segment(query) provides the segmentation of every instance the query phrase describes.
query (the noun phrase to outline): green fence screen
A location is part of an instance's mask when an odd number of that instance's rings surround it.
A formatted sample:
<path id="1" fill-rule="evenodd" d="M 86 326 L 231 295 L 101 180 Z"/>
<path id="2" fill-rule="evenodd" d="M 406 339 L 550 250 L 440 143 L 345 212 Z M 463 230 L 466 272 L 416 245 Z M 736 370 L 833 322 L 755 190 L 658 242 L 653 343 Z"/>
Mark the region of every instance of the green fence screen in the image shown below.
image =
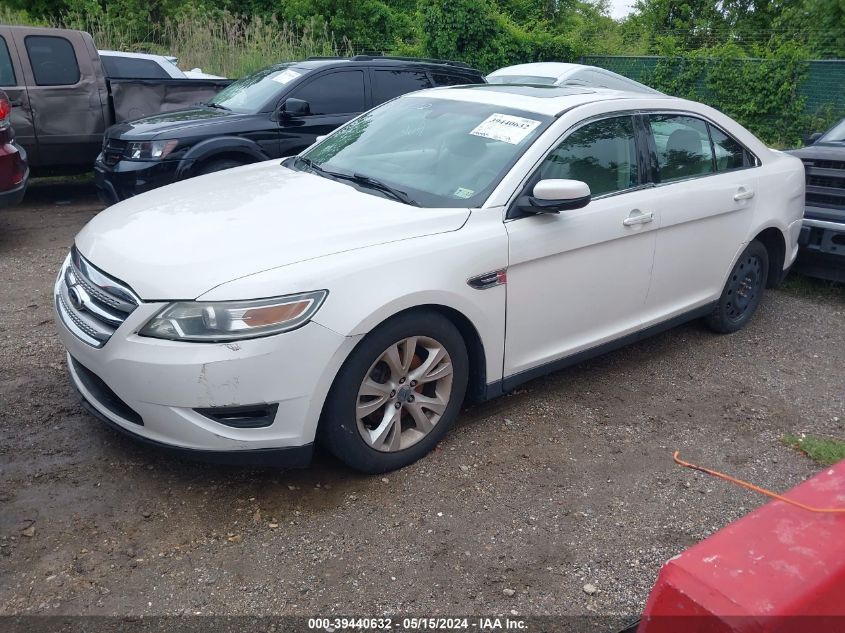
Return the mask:
<path id="1" fill-rule="evenodd" d="M 797 90 L 798 95 L 804 98 L 804 110 L 807 115 L 821 115 L 823 119 L 831 121 L 845 116 L 845 60 L 807 60 L 807 73 Z M 645 83 L 661 58 L 641 56 L 586 56 L 581 58 L 580 63 L 604 68 L 638 81 Z M 757 60 L 748 60 L 736 59 L 738 64 Z"/>

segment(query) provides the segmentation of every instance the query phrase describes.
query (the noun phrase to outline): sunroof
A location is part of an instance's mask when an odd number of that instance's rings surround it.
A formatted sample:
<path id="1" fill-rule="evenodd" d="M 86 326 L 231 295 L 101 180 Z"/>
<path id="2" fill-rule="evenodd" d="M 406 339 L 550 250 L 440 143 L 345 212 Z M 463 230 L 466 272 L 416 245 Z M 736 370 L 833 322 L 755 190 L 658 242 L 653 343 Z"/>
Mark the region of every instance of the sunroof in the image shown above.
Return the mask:
<path id="1" fill-rule="evenodd" d="M 573 95 L 596 93 L 593 89 L 570 86 L 553 86 L 518 84 L 479 84 L 468 86 L 457 86 L 456 89 L 462 89 L 483 90 L 508 93 L 541 98 L 552 98 Z"/>

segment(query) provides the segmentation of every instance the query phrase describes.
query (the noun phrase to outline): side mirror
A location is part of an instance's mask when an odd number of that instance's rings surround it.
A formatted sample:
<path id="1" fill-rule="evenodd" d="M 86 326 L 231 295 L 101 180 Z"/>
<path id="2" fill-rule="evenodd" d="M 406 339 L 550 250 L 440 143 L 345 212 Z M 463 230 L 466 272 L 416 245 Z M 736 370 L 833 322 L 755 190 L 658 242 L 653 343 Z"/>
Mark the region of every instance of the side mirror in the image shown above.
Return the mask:
<path id="1" fill-rule="evenodd" d="M 585 207 L 591 201 L 591 193 L 588 185 L 582 181 L 563 179 L 545 179 L 536 183 L 530 196 L 522 196 L 517 202 L 519 209 L 525 213 L 539 214 L 558 213 L 565 210 L 572 210 Z"/>
<path id="2" fill-rule="evenodd" d="M 284 116 L 290 117 L 305 116 L 310 115 L 310 104 L 306 101 L 294 98 L 287 98 L 281 106 L 281 111 Z"/>
<path id="3" fill-rule="evenodd" d="M 815 132 L 805 139 L 805 145 L 811 145 L 815 143 L 817 141 L 823 136 L 823 132 Z"/>

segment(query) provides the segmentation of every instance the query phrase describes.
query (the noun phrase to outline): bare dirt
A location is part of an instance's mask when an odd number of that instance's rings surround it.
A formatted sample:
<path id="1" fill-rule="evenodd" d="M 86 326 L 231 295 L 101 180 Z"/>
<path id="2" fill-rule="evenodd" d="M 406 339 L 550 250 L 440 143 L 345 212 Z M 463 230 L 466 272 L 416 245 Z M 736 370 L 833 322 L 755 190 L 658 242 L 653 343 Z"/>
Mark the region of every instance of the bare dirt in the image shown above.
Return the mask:
<path id="1" fill-rule="evenodd" d="M 176 460 L 119 436 L 83 411 L 69 385 L 51 311 L 53 280 L 76 232 L 101 208 L 89 185 L 34 184 L 23 206 L 0 213 L 0 614 L 387 614 L 637 614 L 663 561 L 764 502 L 764 498 L 673 465 L 671 451 L 775 490 L 787 490 L 819 469 L 810 460 L 778 443 L 782 434 L 803 432 L 845 437 L 845 290 L 801 284 L 768 293 L 758 314 L 744 332 L 717 337 L 698 324 L 687 325 L 626 349 L 533 382 L 517 393 L 464 411 L 456 428 L 433 454 L 412 466 L 384 477 L 360 476 L 320 454 L 310 469 L 290 472 L 222 467 Z M 584 592 L 586 582 L 598 588 L 591 596 Z"/>

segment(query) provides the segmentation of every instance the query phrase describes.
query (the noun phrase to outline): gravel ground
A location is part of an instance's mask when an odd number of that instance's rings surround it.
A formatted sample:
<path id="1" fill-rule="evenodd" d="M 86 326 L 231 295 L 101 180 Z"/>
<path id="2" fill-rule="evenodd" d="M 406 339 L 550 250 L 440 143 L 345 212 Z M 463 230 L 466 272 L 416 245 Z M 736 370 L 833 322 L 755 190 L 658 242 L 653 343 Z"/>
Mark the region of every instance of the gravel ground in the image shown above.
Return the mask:
<path id="1" fill-rule="evenodd" d="M 786 490 L 818 470 L 812 462 L 778 443 L 783 433 L 809 432 L 842 438 L 845 415 L 845 291 L 807 286 L 769 292 L 750 327 L 732 336 L 715 336 L 696 323 L 531 383 L 514 394 L 464 411 L 455 429 L 434 453 L 412 466 L 384 477 L 360 476 L 320 454 L 310 469 L 288 472 L 217 467 L 169 458 L 115 434 L 84 412 L 69 387 L 51 314 L 51 286 L 74 235 L 100 208 L 88 185 L 59 186 L 34 184 L 23 207 L 0 212 L 0 416 L 0 614 L 360 614 L 637 614 L 663 561 L 764 502 L 761 496 L 673 465 L 671 451 L 680 448 L 684 457 L 777 490 Z"/>

